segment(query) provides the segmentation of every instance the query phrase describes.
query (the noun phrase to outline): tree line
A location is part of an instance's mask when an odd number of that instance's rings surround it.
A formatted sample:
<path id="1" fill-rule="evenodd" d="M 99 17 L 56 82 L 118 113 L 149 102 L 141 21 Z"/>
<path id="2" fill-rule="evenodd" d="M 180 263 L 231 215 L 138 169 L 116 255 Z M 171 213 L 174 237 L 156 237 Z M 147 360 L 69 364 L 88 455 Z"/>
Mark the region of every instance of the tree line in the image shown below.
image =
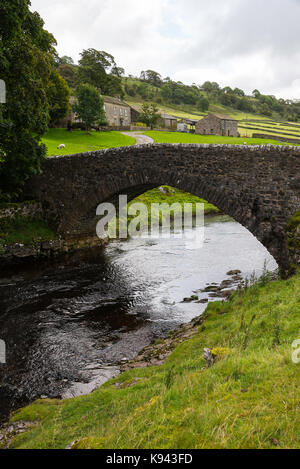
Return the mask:
<path id="1" fill-rule="evenodd" d="M 290 100 L 278 99 L 272 95 L 265 95 L 256 89 L 252 92 L 251 96 L 247 96 L 243 89 L 227 86 L 222 88 L 217 82 L 213 82 L 207 81 L 199 85 L 196 84 L 188 85 L 170 79 L 170 77 L 163 78 L 158 72 L 151 70 L 142 71 L 139 77 L 130 76 L 124 79 L 125 83 L 124 87 L 126 94 L 132 97 L 139 97 L 145 100 L 178 105 L 189 105 L 194 107 L 199 111 L 204 112 L 209 109 L 210 104 L 219 104 L 242 112 L 262 115 L 269 117 L 275 115 L 281 118 L 291 121 L 296 121 L 300 120 L 300 103 Z"/>

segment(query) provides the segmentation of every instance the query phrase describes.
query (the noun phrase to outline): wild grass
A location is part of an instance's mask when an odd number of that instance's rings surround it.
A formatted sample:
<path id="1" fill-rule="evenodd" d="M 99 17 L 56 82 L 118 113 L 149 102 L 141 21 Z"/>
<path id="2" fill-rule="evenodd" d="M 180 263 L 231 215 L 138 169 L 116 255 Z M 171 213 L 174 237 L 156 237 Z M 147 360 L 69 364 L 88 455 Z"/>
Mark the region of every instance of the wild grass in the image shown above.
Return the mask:
<path id="1" fill-rule="evenodd" d="M 89 135 L 86 131 L 76 130 L 70 132 L 65 129 L 50 129 L 41 141 L 47 146 L 48 152 L 48 156 L 58 156 L 67 155 L 98 150 L 107 148 L 116 147 L 135 145 L 135 139 L 132 137 L 126 136 L 119 132 L 100 132 L 92 131 Z M 57 148 L 61 144 L 65 144 L 65 149 L 58 150 Z"/>
<path id="2" fill-rule="evenodd" d="M 300 337 L 300 274 L 288 280 L 259 283 L 235 294 L 229 303 L 210 303 L 205 314 L 205 322 L 198 327 L 196 335 L 178 346 L 163 366 L 132 370 L 107 383 L 91 395 L 63 401 L 57 400 L 40 400 L 21 410 L 12 417 L 12 421 L 24 420 L 34 422 L 34 426 L 23 434 L 16 436 L 12 448 L 63 448 L 77 440 L 76 448 L 138 449 L 143 448 L 173 449 L 232 448 L 256 448 L 260 449 L 279 448 L 300 448 L 300 366 L 292 362 L 292 342 Z M 220 353 L 214 365 L 208 368 L 203 357 L 203 348 L 226 350 L 226 354 Z"/>
<path id="3" fill-rule="evenodd" d="M 33 220 L 28 218 L 22 217 L 17 217 L 13 219 L 0 219 L 0 247 L 6 245 L 18 243 L 26 245 L 41 241 L 47 241 L 55 239 L 56 235 L 52 229 L 48 226 L 46 222 L 38 219 Z"/>

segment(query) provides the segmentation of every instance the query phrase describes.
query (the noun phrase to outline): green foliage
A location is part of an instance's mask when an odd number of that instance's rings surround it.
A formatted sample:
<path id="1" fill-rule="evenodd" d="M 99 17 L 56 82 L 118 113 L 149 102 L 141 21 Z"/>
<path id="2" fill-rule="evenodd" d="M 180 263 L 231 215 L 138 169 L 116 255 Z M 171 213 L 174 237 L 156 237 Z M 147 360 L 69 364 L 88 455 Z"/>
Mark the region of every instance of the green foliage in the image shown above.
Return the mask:
<path id="1" fill-rule="evenodd" d="M 201 112 L 205 112 L 206 111 L 209 109 L 209 100 L 203 96 L 202 95 L 199 99 L 197 104 L 198 108 Z"/>
<path id="2" fill-rule="evenodd" d="M 77 70 L 77 84 L 89 84 L 101 91 L 101 94 L 113 96 L 118 94 L 123 96 L 123 90 L 121 84 L 121 80 L 119 76 L 121 74 L 123 69 L 117 67 L 114 57 L 106 52 L 90 48 L 91 49 L 85 50 L 80 54 L 81 56 Z"/>
<path id="3" fill-rule="evenodd" d="M 285 227 L 285 231 L 287 235 L 287 245 L 289 250 L 294 251 L 299 251 L 300 253 L 300 212 L 296 212 L 288 221 L 288 222 Z"/>
<path id="4" fill-rule="evenodd" d="M 158 111 L 158 107 L 154 104 L 143 104 L 142 109 L 142 111 L 139 116 L 139 120 L 143 123 L 144 123 L 152 129 L 157 123 L 159 118 L 160 118 L 160 115 Z"/>
<path id="5" fill-rule="evenodd" d="M 68 86 L 66 81 L 58 74 L 56 70 L 53 70 L 50 79 L 50 84 L 48 92 L 50 110 L 49 108 L 50 120 L 50 125 L 54 125 L 56 124 L 67 115 L 69 108 L 69 101 L 71 92 Z"/>
<path id="6" fill-rule="evenodd" d="M 93 86 L 89 84 L 81 84 L 76 88 L 75 93 L 76 101 L 72 107 L 74 113 L 75 112 L 85 125 L 87 130 L 91 128 L 92 125 L 98 124 L 102 124 L 105 120 L 104 102 L 97 89 Z"/>
<path id="7" fill-rule="evenodd" d="M 75 88 L 76 84 L 76 67 L 72 65 L 68 64 L 62 64 L 57 67 L 57 71 L 61 77 L 65 80 L 70 88 Z"/>
<path id="8" fill-rule="evenodd" d="M 52 240 L 56 238 L 55 232 L 48 226 L 46 222 L 38 219 L 34 219 L 34 220 L 22 217 L 18 217 L 13 219 L 0 219 L 0 246 L 12 244 L 19 243 L 26 245 L 32 244 L 34 242 L 43 241 L 47 241 Z"/>
<path id="9" fill-rule="evenodd" d="M 5 81 L 7 90 L 7 102 L 3 105 L 2 112 L 4 125 L 0 125 L 0 199 L 5 200 L 16 199 L 19 195 L 25 182 L 30 176 L 39 172 L 41 162 L 46 152 L 45 147 L 40 144 L 40 138 L 46 130 L 50 119 L 51 101 L 54 96 L 52 81 L 56 74 L 54 62 L 56 41 L 53 36 L 43 29 L 44 24 L 39 15 L 29 10 L 30 1 L 24 0 L 14 2 L 7 0 L 3 0 L 0 4 L 0 77 Z"/>
<path id="10" fill-rule="evenodd" d="M 141 74 L 141 80 L 146 81 L 152 85 L 158 87 L 159 87 L 163 84 L 162 79 L 160 74 L 152 70 L 148 70 L 146 71 L 142 71 Z"/>

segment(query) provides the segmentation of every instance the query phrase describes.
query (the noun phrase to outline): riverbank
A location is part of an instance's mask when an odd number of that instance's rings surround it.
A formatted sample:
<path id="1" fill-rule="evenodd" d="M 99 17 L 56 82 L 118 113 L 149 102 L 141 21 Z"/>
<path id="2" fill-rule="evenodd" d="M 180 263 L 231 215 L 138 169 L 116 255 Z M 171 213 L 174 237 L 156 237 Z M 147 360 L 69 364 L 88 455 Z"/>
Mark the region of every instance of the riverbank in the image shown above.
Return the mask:
<path id="1" fill-rule="evenodd" d="M 74 442 L 73 448 L 109 448 L 113 449 L 132 448 L 300 448 L 300 402 L 299 365 L 292 362 L 292 343 L 299 338 L 299 300 L 300 274 L 288 279 L 269 282 L 265 276 L 255 285 L 234 294 L 229 302 L 210 303 L 199 323 L 195 321 L 191 331 L 192 337 L 178 345 L 164 363 L 158 366 L 131 369 L 87 396 L 66 400 L 40 400 L 14 414 L 10 423 L 22 422 L 24 429 L 28 422 L 32 426 L 13 440 L 11 448 L 65 448 Z M 211 349 L 214 363 L 209 368 L 203 356 L 204 348 Z M 155 350 L 163 352 L 173 334 L 169 338 L 155 343 Z"/>
<path id="2" fill-rule="evenodd" d="M 107 240 L 99 240 L 96 235 L 91 238 L 66 240 L 61 238 L 44 218 L 41 204 L 34 201 L 17 204 L 3 204 L 0 207 L 0 263 L 3 268 L 15 265 L 25 264 L 34 261 L 38 261 L 42 259 L 50 259 L 66 253 L 73 252 L 77 250 L 87 249 L 106 244 Z M 144 203 L 147 207 L 150 215 L 152 203 L 169 205 L 178 204 L 184 209 L 184 204 L 191 204 L 192 215 L 196 215 L 196 203 L 203 203 L 204 207 L 205 215 L 215 215 L 220 213 L 219 209 L 206 201 L 188 193 L 165 186 L 146 192 L 129 203 L 128 208 L 135 203 Z M 162 223 L 164 216 L 163 210 L 160 215 L 160 223 Z M 151 224 L 151 215 L 149 218 L 149 224 Z M 128 223 L 132 217 L 128 217 L 127 222 Z"/>

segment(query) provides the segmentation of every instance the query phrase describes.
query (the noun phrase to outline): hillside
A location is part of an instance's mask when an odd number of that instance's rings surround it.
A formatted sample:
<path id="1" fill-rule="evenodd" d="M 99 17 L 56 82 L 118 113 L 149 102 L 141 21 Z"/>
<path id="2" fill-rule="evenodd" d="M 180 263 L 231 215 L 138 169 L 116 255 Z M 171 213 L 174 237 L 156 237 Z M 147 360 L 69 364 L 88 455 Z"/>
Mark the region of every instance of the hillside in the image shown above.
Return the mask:
<path id="1" fill-rule="evenodd" d="M 199 111 L 199 102 L 192 104 L 188 104 L 183 102 L 173 103 L 168 102 L 168 99 L 161 96 L 161 89 L 150 84 L 134 78 L 123 78 L 124 98 L 123 100 L 140 111 L 144 102 L 156 102 L 160 112 L 172 115 L 181 118 L 200 120 L 209 113 L 218 113 L 231 116 L 239 121 L 239 131 L 242 137 L 252 137 L 253 133 L 269 135 L 285 138 L 300 139 L 300 123 L 286 120 L 287 115 L 281 115 L 277 112 L 270 112 L 269 116 L 258 113 L 248 112 L 236 109 L 230 106 L 221 104 L 216 97 L 211 98 L 209 94 L 201 89 L 200 95 L 204 97 L 209 103 L 208 108 L 204 111 Z M 246 98 L 251 102 L 255 101 L 255 98 Z"/>

